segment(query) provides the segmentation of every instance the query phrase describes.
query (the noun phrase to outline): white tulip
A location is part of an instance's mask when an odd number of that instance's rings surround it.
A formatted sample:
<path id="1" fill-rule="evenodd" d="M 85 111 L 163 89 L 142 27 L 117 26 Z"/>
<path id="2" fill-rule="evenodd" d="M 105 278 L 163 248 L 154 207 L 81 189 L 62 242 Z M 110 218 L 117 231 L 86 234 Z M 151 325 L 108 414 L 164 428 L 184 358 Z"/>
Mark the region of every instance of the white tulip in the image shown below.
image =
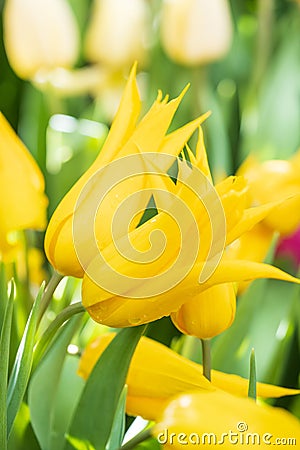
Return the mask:
<path id="1" fill-rule="evenodd" d="M 161 39 L 164 50 L 171 59 L 178 63 L 186 65 L 195 65 L 204 64 L 222 58 L 228 51 L 230 47 L 232 38 L 232 25 L 229 7 L 227 0 L 164 0 L 162 9 L 161 26 Z"/>
<path id="2" fill-rule="evenodd" d="M 139 63 L 139 67 L 145 61 L 147 53 L 147 48 L 150 31 L 150 12 L 146 0 L 95 0 L 90 22 L 87 32 L 85 49 L 87 59 L 94 62 L 99 62 L 113 67 L 117 69 L 131 65 L 136 59 Z"/>
<path id="3" fill-rule="evenodd" d="M 74 15 L 68 3 L 64 0 L 6 0 L 4 11 L 4 38 L 5 46 L 10 65 L 18 76 L 24 79 L 33 79 L 39 70 L 50 70 L 59 67 L 67 68 L 72 66 L 76 60 L 78 52 L 79 40 L 79 34 Z"/>

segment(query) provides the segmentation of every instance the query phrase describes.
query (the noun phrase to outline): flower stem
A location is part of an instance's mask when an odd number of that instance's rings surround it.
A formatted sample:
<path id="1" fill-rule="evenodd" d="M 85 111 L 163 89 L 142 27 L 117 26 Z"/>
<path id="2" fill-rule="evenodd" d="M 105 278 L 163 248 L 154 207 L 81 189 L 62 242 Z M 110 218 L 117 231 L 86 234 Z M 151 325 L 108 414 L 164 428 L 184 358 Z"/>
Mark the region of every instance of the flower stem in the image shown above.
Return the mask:
<path id="1" fill-rule="evenodd" d="M 54 271 L 54 272 L 48 284 L 47 285 L 40 303 L 40 310 L 39 314 L 38 323 L 39 324 L 46 310 L 49 305 L 52 298 L 53 294 L 61 280 L 62 280 L 64 276 Z"/>
<path id="2" fill-rule="evenodd" d="M 268 65 L 269 58 L 271 54 L 272 50 L 273 27 L 274 17 L 274 0 L 258 0 L 258 31 L 257 38 L 256 59 L 255 57 L 256 63 L 254 69 L 254 85 L 255 87 L 260 84 L 261 79 L 263 76 Z"/>
<path id="3" fill-rule="evenodd" d="M 85 308 L 82 306 L 81 302 L 77 302 L 70 305 L 61 311 L 49 326 L 43 334 L 40 339 L 37 343 L 34 351 L 34 355 L 33 370 L 35 369 L 45 352 L 49 343 L 52 339 L 59 328 L 68 320 L 72 317 L 77 314 L 81 314 L 85 312 Z"/>
<path id="4" fill-rule="evenodd" d="M 202 351 L 203 374 L 210 382 L 211 380 L 211 354 L 210 343 L 210 339 L 201 339 Z"/>
<path id="5" fill-rule="evenodd" d="M 130 450 L 142 442 L 152 437 L 152 426 L 151 428 L 147 428 L 144 430 L 143 430 L 135 436 L 129 441 L 122 445 L 119 450 Z"/>

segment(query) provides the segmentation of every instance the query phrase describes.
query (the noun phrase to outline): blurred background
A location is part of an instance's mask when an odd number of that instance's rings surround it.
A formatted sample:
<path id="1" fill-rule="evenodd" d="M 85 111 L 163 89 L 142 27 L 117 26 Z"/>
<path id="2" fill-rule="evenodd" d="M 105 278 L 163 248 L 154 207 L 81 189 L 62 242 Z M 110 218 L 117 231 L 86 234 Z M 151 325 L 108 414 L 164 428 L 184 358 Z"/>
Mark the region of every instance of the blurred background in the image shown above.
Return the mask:
<path id="1" fill-rule="evenodd" d="M 250 153 L 260 162 L 272 159 L 289 160 L 300 147 L 300 2 L 293 0 L 93 0 L 5 0 L 0 7 L 0 109 L 34 156 L 45 176 L 50 216 L 63 196 L 97 156 L 106 137 L 132 64 L 138 60 L 138 80 L 144 111 L 151 105 L 159 90 L 173 98 L 190 82 L 190 87 L 173 121 L 172 129 L 209 110 L 213 112 L 203 126 L 208 156 L 215 182 L 235 173 Z M 248 377 L 250 349 L 256 349 L 258 380 L 295 387 L 299 384 L 300 336 L 299 288 L 287 283 L 262 280 L 253 283 L 240 295 L 236 321 L 230 329 L 213 339 L 213 367 Z M 190 336 L 184 340 L 167 318 L 150 325 L 149 334 L 160 341 L 173 346 L 187 356 L 198 361 L 201 353 L 198 341 Z M 294 235 L 288 256 L 278 254 L 274 240 L 267 258 L 293 273 L 298 274 L 300 244 Z M 57 295 L 58 302 L 65 294 L 65 305 L 79 292 L 76 282 L 70 279 Z M 300 400 L 292 399 L 278 401 L 300 417 Z M 49 269 L 41 252 L 38 264 L 43 271 L 39 279 L 48 276 Z M 34 246 L 40 250 L 43 246 L 43 234 L 34 234 Z M 295 182 L 300 184 L 300 172 Z"/>

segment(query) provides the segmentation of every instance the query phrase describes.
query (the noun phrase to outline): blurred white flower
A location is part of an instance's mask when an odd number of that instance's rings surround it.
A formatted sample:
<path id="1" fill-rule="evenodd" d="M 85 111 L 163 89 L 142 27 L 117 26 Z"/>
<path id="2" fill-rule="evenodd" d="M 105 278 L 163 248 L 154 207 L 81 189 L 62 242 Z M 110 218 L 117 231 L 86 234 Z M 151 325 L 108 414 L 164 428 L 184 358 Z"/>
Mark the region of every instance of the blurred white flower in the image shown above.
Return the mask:
<path id="1" fill-rule="evenodd" d="M 79 43 L 79 34 L 74 15 L 67 1 L 63 0 L 6 0 L 3 14 L 4 26 L 4 41 L 7 55 L 10 65 L 18 76 L 24 79 L 33 79 L 40 69 L 47 71 L 58 67 L 67 68 L 72 67 L 77 58 Z"/>
<path id="2" fill-rule="evenodd" d="M 230 47 L 232 38 L 232 25 L 229 7 L 227 0 L 163 0 L 161 23 L 161 39 L 164 50 L 171 59 L 178 63 L 186 65 L 193 65 L 204 64 L 222 58 L 228 51 Z"/>
<path id="3" fill-rule="evenodd" d="M 136 59 L 140 66 L 145 62 L 147 55 L 147 49 L 150 37 L 150 32 L 151 20 L 150 11 L 146 0 L 95 0 L 92 11 L 90 23 L 87 29 L 85 51 L 87 60 L 103 63 L 116 69 L 126 68 L 131 65 Z"/>

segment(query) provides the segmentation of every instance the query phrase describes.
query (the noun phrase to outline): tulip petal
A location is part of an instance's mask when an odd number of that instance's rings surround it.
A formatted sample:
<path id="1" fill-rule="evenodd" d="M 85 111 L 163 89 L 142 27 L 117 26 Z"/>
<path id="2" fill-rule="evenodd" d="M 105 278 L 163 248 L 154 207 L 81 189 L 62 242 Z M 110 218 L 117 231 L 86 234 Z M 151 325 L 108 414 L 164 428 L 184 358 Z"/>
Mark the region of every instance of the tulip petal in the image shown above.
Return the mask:
<path id="1" fill-rule="evenodd" d="M 9 232 L 31 228 L 36 229 L 44 229 L 46 225 L 46 210 L 48 202 L 44 192 L 44 181 L 42 173 L 31 155 L 2 114 L 0 114 L 0 168 L 1 172 L 0 185 L 0 190 L 2 194 L 0 205 L 0 215 L 1 219 L 0 226 L 1 240 L 6 241 L 5 248 L 0 246 L 0 250 L 4 252 L 9 249 L 9 244 L 6 239 Z"/>
<path id="2" fill-rule="evenodd" d="M 232 282 L 247 281 L 262 278 L 269 278 L 292 282 L 300 284 L 300 280 L 273 266 L 267 264 L 241 260 L 229 260 L 223 259 L 212 276 L 207 283 L 211 285 L 222 283 L 230 281 Z"/>
<path id="3" fill-rule="evenodd" d="M 79 195 L 91 176 L 107 163 L 108 163 L 113 156 L 124 144 L 128 140 L 134 129 L 140 109 L 140 101 L 135 77 L 136 65 L 132 70 L 128 81 L 115 119 L 111 127 L 111 130 L 102 150 L 96 160 L 62 200 L 52 216 L 48 226 L 45 238 L 45 249 L 48 259 L 59 273 L 82 277 L 84 272 L 79 262 L 74 248 L 73 241 L 72 222 L 74 211 Z"/>
<path id="4" fill-rule="evenodd" d="M 171 318 L 175 326 L 182 332 L 189 335 L 195 336 L 201 339 L 209 339 L 219 334 L 231 326 L 235 316 L 236 300 L 234 286 L 229 283 L 214 286 L 197 295 L 183 304 L 177 312 L 171 314 Z"/>
<path id="5" fill-rule="evenodd" d="M 221 372 L 222 371 L 212 370 L 211 373 L 211 381 L 214 386 L 225 391 L 235 395 L 243 397 L 247 397 L 248 395 L 249 380 L 234 374 L 229 374 Z M 300 394 L 300 389 L 293 389 L 264 383 L 258 382 L 256 388 L 257 386 L 257 396 L 264 398 L 276 398 L 284 396 L 292 395 L 296 395 Z"/>

